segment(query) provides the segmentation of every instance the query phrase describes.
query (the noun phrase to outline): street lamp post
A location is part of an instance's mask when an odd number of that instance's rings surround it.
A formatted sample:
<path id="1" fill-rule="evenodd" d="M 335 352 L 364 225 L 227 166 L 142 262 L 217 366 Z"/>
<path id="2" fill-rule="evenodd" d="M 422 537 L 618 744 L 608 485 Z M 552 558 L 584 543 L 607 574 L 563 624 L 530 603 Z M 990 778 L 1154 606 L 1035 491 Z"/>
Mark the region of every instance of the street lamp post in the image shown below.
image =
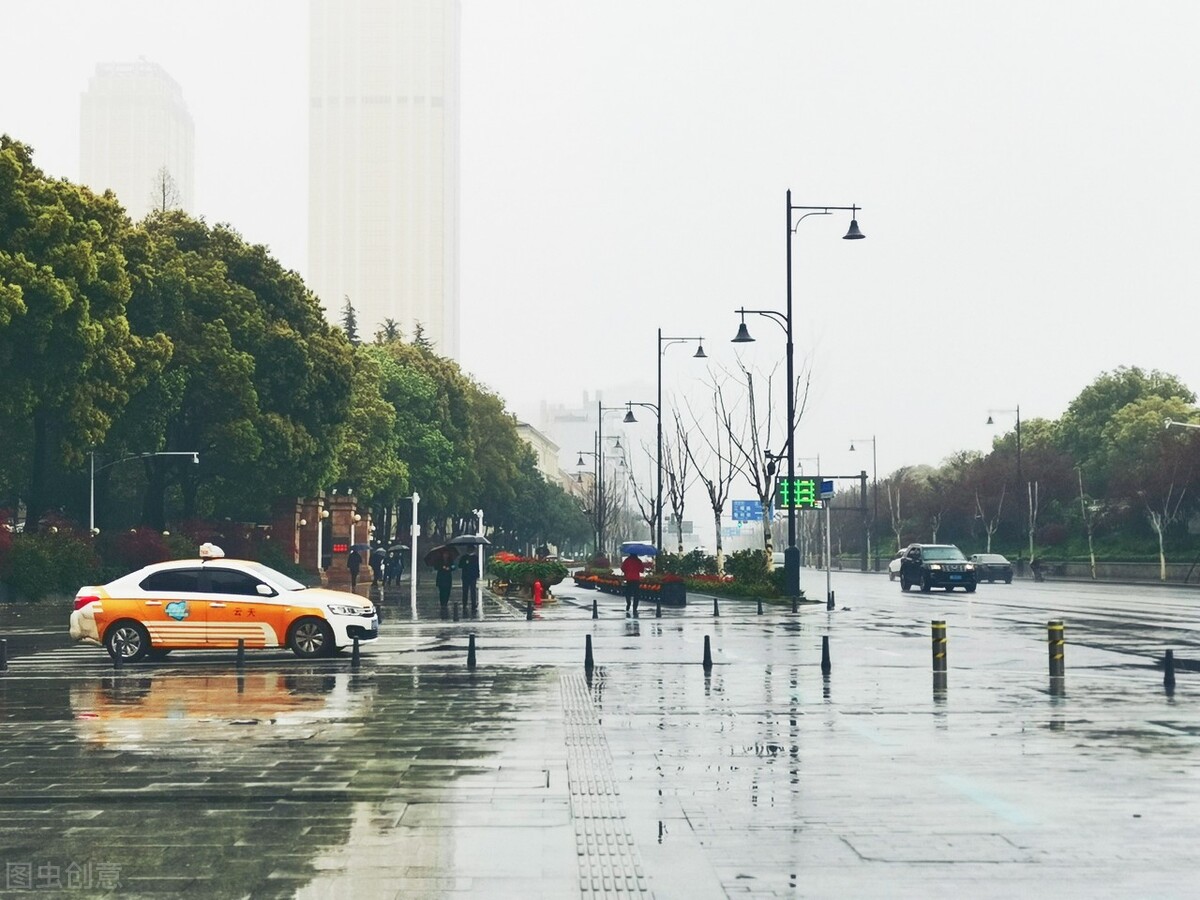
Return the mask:
<path id="1" fill-rule="evenodd" d="M 664 336 L 660 327 L 657 332 L 657 400 L 656 404 L 642 403 L 631 403 L 626 406 L 638 405 L 653 409 L 656 415 L 657 424 L 656 445 L 656 459 L 657 473 L 656 486 L 654 544 L 661 550 L 662 546 L 663 478 L 662 455 L 663 451 L 662 394 L 662 361 L 666 348 L 674 343 L 689 343 L 693 341 L 698 342 L 698 348 L 693 358 L 703 359 L 707 358 L 702 342 L 704 337 L 686 337 Z M 630 408 L 624 420 L 628 424 L 636 421 Z"/>
<path id="2" fill-rule="evenodd" d="M 868 556 L 871 556 L 871 550 L 874 549 L 873 562 L 873 571 L 879 571 L 879 558 L 877 542 L 873 533 L 877 522 L 878 491 L 876 445 L 875 437 L 869 438 L 852 439 L 849 451 L 855 452 L 855 443 L 872 443 L 872 461 L 873 509 L 871 523 L 867 531 L 868 551 Z"/>
<path id="3" fill-rule="evenodd" d="M 621 411 L 626 408 L 622 406 L 603 406 L 601 401 L 597 401 L 597 465 L 599 472 L 598 478 L 599 484 L 599 517 L 598 539 L 600 546 L 604 548 L 604 512 L 603 508 L 604 496 L 604 477 L 603 454 L 604 450 L 603 419 L 604 413 L 610 411 Z M 599 552 L 605 552 L 602 548 Z"/>
<path id="4" fill-rule="evenodd" d="M 986 425 L 995 425 L 992 413 L 999 414 L 1015 414 L 1016 465 L 1017 479 L 1019 488 L 1026 486 L 1023 478 L 1021 458 L 1021 427 L 1020 408 L 1018 403 L 1013 409 L 990 409 Z M 1023 530 L 1027 531 L 1030 559 L 1033 560 L 1033 536 L 1032 529 L 1028 529 L 1023 526 Z M 1018 569 L 1022 568 L 1019 551 L 1018 558 Z"/>
<path id="5" fill-rule="evenodd" d="M 633 405 L 653 410 L 656 416 L 658 437 L 656 461 L 657 491 L 652 513 L 653 520 L 650 538 L 652 543 L 661 550 L 661 515 L 662 493 L 662 433 L 661 410 L 660 406 L 647 402 L 627 401 L 626 406 L 628 410 L 622 422 L 629 424 L 638 422 L 632 411 Z"/>
<path id="6" fill-rule="evenodd" d="M 199 464 L 199 453 L 195 451 L 171 451 L 145 452 L 126 456 L 96 468 L 95 463 L 95 450 L 89 452 L 90 460 L 89 518 L 89 533 L 96 534 L 95 517 L 94 485 L 96 472 L 100 471 L 124 462 L 139 459 L 162 456 L 191 456 L 194 464 Z"/>
<path id="7" fill-rule="evenodd" d="M 835 211 L 851 211 L 852 221 L 843 239 L 854 240 L 865 238 L 856 221 L 857 206 L 846 207 L 834 206 L 797 206 L 792 204 L 790 188 L 786 193 L 786 305 L 784 314 L 773 310 L 736 310 L 742 317 L 740 328 L 733 342 L 741 343 L 754 341 L 745 327 L 744 314 L 751 313 L 766 316 L 784 328 L 786 336 L 787 415 L 787 476 L 790 490 L 795 485 L 795 456 L 794 452 L 795 406 L 793 321 L 792 236 L 801 221 L 812 215 L 828 215 Z M 794 598 L 799 596 L 800 551 L 796 545 L 796 524 L 794 504 L 788 503 L 788 546 L 785 551 L 785 593 Z M 798 211 L 805 213 L 793 223 L 793 213 Z"/>
<path id="8" fill-rule="evenodd" d="M 601 517 L 598 491 L 599 483 L 599 464 L 600 454 L 594 451 L 578 451 L 579 457 L 576 466 L 581 469 L 584 465 L 583 455 L 592 456 L 594 464 L 592 488 L 593 492 L 592 505 L 596 530 L 595 535 L 595 551 L 598 555 L 601 551 L 600 537 L 601 531 L 600 521 Z M 577 478 L 582 482 L 582 477 L 577 474 Z"/>
<path id="9" fill-rule="evenodd" d="M 416 599 L 417 587 L 417 574 L 418 540 L 420 532 L 418 509 L 421 497 L 415 489 L 411 496 L 412 506 L 412 514 L 410 534 L 411 545 L 410 550 L 410 605 L 413 618 L 416 619 L 417 603 Z"/>

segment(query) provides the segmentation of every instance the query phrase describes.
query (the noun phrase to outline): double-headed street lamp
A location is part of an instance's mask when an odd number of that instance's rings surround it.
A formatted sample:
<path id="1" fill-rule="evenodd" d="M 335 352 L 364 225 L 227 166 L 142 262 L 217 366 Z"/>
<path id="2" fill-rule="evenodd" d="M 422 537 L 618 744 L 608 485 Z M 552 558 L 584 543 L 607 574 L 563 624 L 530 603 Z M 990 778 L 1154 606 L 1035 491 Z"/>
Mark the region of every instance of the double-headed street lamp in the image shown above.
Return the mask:
<path id="1" fill-rule="evenodd" d="M 96 468 L 95 463 L 95 451 L 90 451 L 89 529 L 89 533 L 96 534 L 95 521 L 94 480 L 97 472 L 127 461 L 162 456 L 191 456 L 194 464 L 199 464 L 199 453 L 194 451 L 173 451 L 145 452 L 126 456 Z"/>
<path id="2" fill-rule="evenodd" d="M 856 451 L 855 443 L 871 443 L 872 449 L 873 474 L 872 478 L 873 488 L 873 509 L 871 525 L 867 531 L 868 545 L 868 555 L 871 555 L 871 549 L 874 548 L 873 563 L 873 571 L 879 571 L 879 559 L 878 546 L 874 535 L 877 519 L 878 482 L 877 476 L 876 441 L 874 436 L 869 439 L 864 438 L 852 439 L 849 449 L 852 453 Z"/>
<path id="3" fill-rule="evenodd" d="M 640 406 L 654 410 L 657 419 L 656 452 L 656 464 L 657 470 L 655 512 L 655 532 L 653 536 L 655 546 L 662 550 L 663 476 L 662 456 L 663 452 L 662 393 L 662 361 L 667 347 L 675 343 L 689 343 L 694 341 L 698 343 L 698 348 L 692 358 L 707 359 L 703 346 L 703 337 L 686 337 L 664 336 L 660 327 L 657 332 L 657 400 L 656 404 L 632 402 L 627 403 L 627 407 Z M 632 423 L 637 422 L 630 407 L 623 422 Z"/>
<path id="4" fill-rule="evenodd" d="M 795 407 L 793 321 L 792 255 L 792 237 L 800 222 L 811 215 L 828 215 L 835 211 L 851 211 L 852 218 L 849 228 L 843 239 L 854 240 L 865 238 L 856 221 L 857 206 L 846 207 L 834 206 L 797 206 L 792 204 L 790 188 L 786 193 L 786 306 L 784 313 L 773 310 L 735 310 L 741 317 L 741 324 L 733 343 L 753 342 L 745 324 L 744 317 L 748 313 L 766 316 L 784 328 L 786 337 L 787 415 L 787 472 L 789 495 L 795 484 L 795 456 L 794 451 Z M 788 503 L 788 546 L 785 552 L 785 593 L 794 598 L 799 595 L 800 552 L 796 544 L 795 505 Z M 793 223 L 793 214 L 796 210 L 804 213 Z"/>

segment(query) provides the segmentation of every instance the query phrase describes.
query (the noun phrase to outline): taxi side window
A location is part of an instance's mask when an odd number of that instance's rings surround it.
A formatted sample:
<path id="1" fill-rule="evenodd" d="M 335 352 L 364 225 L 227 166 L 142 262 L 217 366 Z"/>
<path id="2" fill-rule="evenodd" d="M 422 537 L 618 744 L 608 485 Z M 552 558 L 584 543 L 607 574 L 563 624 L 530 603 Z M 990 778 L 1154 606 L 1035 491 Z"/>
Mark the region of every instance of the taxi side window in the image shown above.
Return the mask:
<path id="1" fill-rule="evenodd" d="M 238 571 L 213 568 L 208 568 L 207 573 L 210 580 L 210 589 L 212 593 L 252 596 L 259 596 L 257 588 L 262 582 L 258 579 L 248 574 Z"/>
<path id="2" fill-rule="evenodd" d="M 143 580 L 139 585 L 142 590 L 149 592 L 196 592 L 200 591 L 199 582 L 202 569 L 172 569 L 153 573 Z"/>

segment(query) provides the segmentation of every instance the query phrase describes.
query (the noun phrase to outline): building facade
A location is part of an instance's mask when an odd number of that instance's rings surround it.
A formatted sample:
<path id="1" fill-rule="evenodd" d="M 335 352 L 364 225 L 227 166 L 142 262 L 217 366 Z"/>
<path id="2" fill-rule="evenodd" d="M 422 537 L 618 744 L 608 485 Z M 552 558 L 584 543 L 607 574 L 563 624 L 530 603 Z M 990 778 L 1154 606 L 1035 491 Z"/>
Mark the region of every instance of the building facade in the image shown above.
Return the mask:
<path id="1" fill-rule="evenodd" d="M 131 63 L 99 64 L 81 98 L 80 143 L 80 181 L 97 192 L 112 189 L 132 218 L 139 219 L 155 209 L 174 208 L 194 211 L 194 126 L 179 84 L 160 66 L 144 59 Z"/>
<path id="2" fill-rule="evenodd" d="M 347 298 L 355 309 L 360 336 L 369 341 L 386 320 L 394 320 L 406 340 L 412 338 L 419 326 L 438 354 L 459 359 L 459 70 L 460 12 L 458 0 L 312 0 L 310 7 L 309 231 L 308 280 L 332 322 L 339 322 Z"/>

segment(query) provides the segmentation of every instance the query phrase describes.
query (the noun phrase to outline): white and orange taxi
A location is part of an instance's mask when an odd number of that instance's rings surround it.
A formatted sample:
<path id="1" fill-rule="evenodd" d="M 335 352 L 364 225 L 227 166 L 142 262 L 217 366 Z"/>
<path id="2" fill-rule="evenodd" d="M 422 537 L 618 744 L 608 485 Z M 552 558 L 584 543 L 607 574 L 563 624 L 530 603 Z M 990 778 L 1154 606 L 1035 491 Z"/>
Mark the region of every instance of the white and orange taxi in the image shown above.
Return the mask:
<path id="1" fill-rule="evenodd" d="M 197 560 L 177 560 L 150 565 L 105 585 L 84 587 L 76 595 L 70 621 L 70 636 L 76 640 L 102 644 L 113 658 L 126 662 L 164 655 L 173 649 L 235 649 L 240 639 L 246 649 L 290 647 L 299 658 L 327 656 L 352 643 L 373 641 L 378 635 L 379 618 L 373 604 L 351 593 L 306 586 L 258 562 L 226 559 L 218 546 L 204 544 Z"/>

